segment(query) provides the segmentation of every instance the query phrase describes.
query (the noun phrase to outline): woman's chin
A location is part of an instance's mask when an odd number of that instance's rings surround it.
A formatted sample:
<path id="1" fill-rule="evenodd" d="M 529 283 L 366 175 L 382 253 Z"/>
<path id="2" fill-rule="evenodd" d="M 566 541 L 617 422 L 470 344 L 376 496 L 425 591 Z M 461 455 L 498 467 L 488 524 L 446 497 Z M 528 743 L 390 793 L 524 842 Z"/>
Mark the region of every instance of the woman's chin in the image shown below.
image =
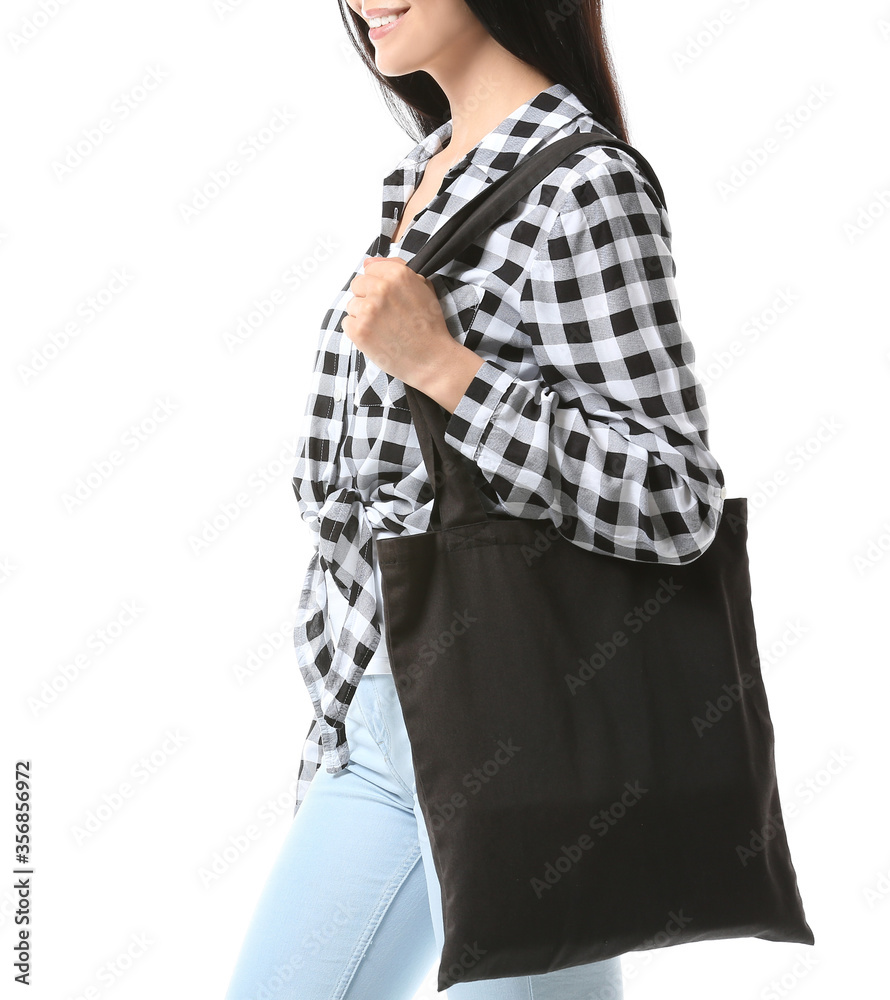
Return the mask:
<path id="1" fill-rule="evenodd" d="M 377 59 L 375 64 L 378 71 L 385 77 L 397 77 L 406 75 L 414 72 L 420 68 L 413 64 L 407 64 L 399 61 L 389 60 L 385 59 Z"/>

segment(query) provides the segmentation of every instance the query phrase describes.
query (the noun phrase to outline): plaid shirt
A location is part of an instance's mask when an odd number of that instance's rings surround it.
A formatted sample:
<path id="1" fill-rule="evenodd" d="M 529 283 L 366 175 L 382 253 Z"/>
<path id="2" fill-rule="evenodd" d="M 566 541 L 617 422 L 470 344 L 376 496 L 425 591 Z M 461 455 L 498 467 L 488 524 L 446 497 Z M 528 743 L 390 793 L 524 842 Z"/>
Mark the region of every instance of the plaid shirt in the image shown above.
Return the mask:
<path id="1" fill-rule="evenodd" d="M 693 372 L 694 350 L 680 323 L 668 215 L 632 156 L 615 148 L 593 146 L 573 153 L 492 229 L 431 278 L 451 334 L 485 360 L 448 420 L 446 440 L 468 467 L 487 511 L 551 521 L 566 538 L 584 548 L 628 559 L 679 564 L 700 556 L 714 538 L 725 495 L 723 474 L 708 448 L 706 407 L 702 389 Z M 372 566 L 373 528 L 399 533 L 429 530 L 433 498 L 402 383 L 366 359 L 340 330 L 351 283 L 367 256 L 388 255 L 397 223 L 429 157 L 448 144 L 450 120 L 419 142 L 383 180 L 381 229 L 324 316 L 293 480 L 301 516 L 316 533 L 315 548 L 303 584 L 294 631 L 295 653 L 316 713 L 303 744 L 294 815 L 321 763 L 333 774 L 350 760 L 344 718 L 364 668 L 382 638 Z M 521 105 L 446 173 L 437 195 L 420 213 L 393 251 L 408 261 L 455 211 L 539 145 L 577 131 L 607 131 L 568 88 L 556 83 Z M 326 566 L 350 605 L 341 634 L 334 643 L 327 620 Z"/>

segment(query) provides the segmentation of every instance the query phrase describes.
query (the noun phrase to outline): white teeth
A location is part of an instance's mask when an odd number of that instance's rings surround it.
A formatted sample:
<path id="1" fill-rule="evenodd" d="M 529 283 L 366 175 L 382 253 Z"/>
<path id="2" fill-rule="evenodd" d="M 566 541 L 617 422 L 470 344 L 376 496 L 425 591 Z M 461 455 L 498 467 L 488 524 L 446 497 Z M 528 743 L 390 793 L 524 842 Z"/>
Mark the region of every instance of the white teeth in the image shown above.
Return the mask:
<path id="1" fill-rule="evenodd" d="M 401 12 L 400 14 L 383 17 L 378 17 L 369 19 L 369 27 L 374 28 L 379 27 L 397 20 L 405 12 Z"/>

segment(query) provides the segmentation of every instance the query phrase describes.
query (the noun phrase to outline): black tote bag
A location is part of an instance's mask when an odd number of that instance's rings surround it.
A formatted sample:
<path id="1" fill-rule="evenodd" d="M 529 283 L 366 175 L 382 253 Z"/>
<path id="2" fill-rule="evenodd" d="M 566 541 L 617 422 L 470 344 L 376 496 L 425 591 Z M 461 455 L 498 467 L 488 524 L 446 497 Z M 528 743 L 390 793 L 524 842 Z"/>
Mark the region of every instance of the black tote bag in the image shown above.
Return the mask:
<path id="1" fill-rule="evenodd" d="M 746 499 L 727 499 L 716 536 L 703 555 L 684 565 L 636 562 L 593 552 L 570 542 L 550 521 L 487 515 L 463 461 L 444 441 L 445 411 L 429 397 L 408 385 L 408 399 L 434 495 L 432 530 L 375 540 L 382 579 L 385 639 L 412 752 L 417 791 L 442 891 L 444 942 L 438 972 L 438 992 L 457 982 L 546 973 L 635 951 L 732 936 L 813 944 L 788 847 L 777 786 L 773 730 L 759 664 L 750 592 Z M 663 201 L 657 178 L 637 151 L 609 135 L 578 132 L 536 151 L 456 213 L 408 265 L 427 276 L 505 214 L 516 201 L 576 148 L 599 142 L 633 151 Z"/>

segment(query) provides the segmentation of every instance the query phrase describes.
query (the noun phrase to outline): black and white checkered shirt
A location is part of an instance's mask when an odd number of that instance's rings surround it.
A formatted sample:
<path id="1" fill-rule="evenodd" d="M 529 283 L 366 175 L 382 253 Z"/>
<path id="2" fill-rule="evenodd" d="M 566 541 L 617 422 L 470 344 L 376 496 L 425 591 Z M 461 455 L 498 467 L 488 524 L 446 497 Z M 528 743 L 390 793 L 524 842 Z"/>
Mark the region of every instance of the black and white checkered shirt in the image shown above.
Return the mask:
<path id="1" fill-rule="evenodd" d="M 488 511 L 551 521 L 574 544 L 621 558 L 679 564 L 700 556 L 714 537 L 725 495 L 723 475 L 707 444 L 707 413 L 702 389 L 691 369 L 695 352 L 680 322 L 668 215 L 630 153 L 593 145 L 572 154 L 488 233 L 431 278 L 452 336 L 485 359 L 447 423 L 446 440 L 465 461 Z M 446 145 L 452 131 L 449 120 L 416 145 L 383 181 L 381 230 L 324 315 L 293 481 L 301 516 L 316 533 L 316 546 L 302 588 L 294 633 L 296 655 L 316 713 L 300 755 L 295 815 L 320 764 L 335 774 L 350 760 L 344 718 L 360 678 L 381 637 L 372 565 L 373 528 L 400 533 L 428 531 L 433 499 L 402 383 L 366 360 L 341 330 L 350 284 L 368 256 L 387 256 L 399 218 L 430 157 Z M 520 106 L 446 173 L 437 195 L 418 215 L 395 252 L 408 261 L 455 211 L 538 146 L 579 130 L 608 132 L 567 87 L 556 83 Z M 326 566 L 350 604 L 342 632 L 335 642 L 327 623 Z"/>

